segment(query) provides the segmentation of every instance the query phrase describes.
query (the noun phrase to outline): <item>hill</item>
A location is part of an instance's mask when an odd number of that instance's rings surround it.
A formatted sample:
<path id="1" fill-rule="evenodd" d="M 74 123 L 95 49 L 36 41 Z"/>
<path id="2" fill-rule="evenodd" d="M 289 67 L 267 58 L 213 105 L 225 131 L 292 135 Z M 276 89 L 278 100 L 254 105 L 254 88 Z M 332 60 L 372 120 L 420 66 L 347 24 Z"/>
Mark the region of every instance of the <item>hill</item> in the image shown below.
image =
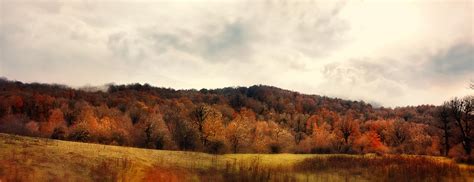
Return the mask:
<path id="1" fill-rule="evenodd" d="M 75 89 L 62 85 L 31 83 L 27 84 L 16 81 L 0 80 L 0 132 L 30 136 L 75 141 L 145 148 L 204 152 L 211 153 L 339 153 L 359 154 L 370 153 L 441 155 L 449 155 L 464 160 L 470 153 L 471 144 L 467 143 L 471 134 L 460 131 L 471 131 L 456 127 L 473 125 L 456 125 L 456 122 L 472 122 L 471 116 L 466 108 L 446 106 L 447 115 L 439 115 L 442 107 L 428 105 L 394 108 L 375 108 L 362 101 L 352 101 L 315 95 L 307 95 L 270 86 L 258 85 L 247 87 L 231 87 L 219 89 L 181 90 L 154 87 L 147 84 L 107 85 L 107 89 L 90 87 L 83 89 Z M 456 100 L 463 103 L 472 103 L 472 97 Z M 450 138 L 444 137 L 445 130 L 450 134 Z M 459 118 L 451 113 L 460 113 Z"/>

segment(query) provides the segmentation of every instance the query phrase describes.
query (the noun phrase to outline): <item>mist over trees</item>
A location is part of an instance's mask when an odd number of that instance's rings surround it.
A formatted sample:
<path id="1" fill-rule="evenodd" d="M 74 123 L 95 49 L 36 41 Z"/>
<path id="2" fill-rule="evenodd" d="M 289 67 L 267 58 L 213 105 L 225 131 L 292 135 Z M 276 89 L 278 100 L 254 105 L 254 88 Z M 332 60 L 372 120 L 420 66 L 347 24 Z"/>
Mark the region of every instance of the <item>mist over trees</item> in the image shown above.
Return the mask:
<path id="1" fill-rule="evenodd" d="M 0 80 L 0 132 L 56 139 L 156 149 L 195 151 L 214 153 L 382 153 L 436 155 L 442 155 L 454 157 L 467 157 L 472 155 L 473 132 L 474 122 L 473 113 L 474 97 L 453 98 L 440 106 L 427 105 L 393 108 L 375 108 L 362 101 L 352 101 L 315 95 L 306 95 L 269 86 L 259 85 L 248 87 L 231 87 L 219 89 L 181 90 L 153 87 L 147 84 L 110 85 L 106 91 L 90 88 L 88 90 L 74 89 L 64 86 L 33 83 L 27 84 L 16 81 Z"/>

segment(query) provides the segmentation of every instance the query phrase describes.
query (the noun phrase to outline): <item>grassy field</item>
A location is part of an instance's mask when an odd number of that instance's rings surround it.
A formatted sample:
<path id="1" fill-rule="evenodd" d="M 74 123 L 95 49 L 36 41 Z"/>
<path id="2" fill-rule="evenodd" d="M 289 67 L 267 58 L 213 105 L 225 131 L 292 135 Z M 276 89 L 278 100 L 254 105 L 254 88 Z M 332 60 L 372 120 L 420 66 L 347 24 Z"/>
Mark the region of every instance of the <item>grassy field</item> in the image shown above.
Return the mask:
<path id="1" fill-rule="evenodd" d="M 0 181 L 144 181 L 398 181 L 407 179 L 413 181 L 473 181 L 474 167 L 465 165 L 458 165 L 449 159 L 437 157 L 405 156 L 383 156 L 367 155 L 363 156 L 355 155 L 277 154 L 238 154 L 214 155 L 192 152 L 152 150 L 133 148 L 82 143 L 0 134 Z"/>

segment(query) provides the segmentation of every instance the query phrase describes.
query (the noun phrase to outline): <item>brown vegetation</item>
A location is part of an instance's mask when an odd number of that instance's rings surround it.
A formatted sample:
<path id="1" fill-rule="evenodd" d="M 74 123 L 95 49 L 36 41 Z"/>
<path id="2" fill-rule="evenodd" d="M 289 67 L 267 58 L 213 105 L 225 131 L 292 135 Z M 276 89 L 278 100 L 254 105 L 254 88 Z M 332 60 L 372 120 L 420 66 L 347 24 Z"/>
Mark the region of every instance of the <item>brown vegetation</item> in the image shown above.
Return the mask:
<path id="1" fill-rule="evenodd" d="M 460 175 L 460 169 L 458 165 L 452 161 L 446 162 L 437 161 L 434 159 L 421 156 L 393 156 L 389 155 L 380 157 L 376 156 L 359 156 L 361 157 L 343 156 L 317 157 L 309 158 L 298 164 L 294 167 L 298 170 L 314 172 L 326 172 L 330 171 L 340 173 L 351 176 L 354 175 L 359 175 L 364 177 L 373 181 L 442 181 L 453 180 L 451 181 L 461 180 Z"/>
<path id="2" fill-rule="evenodd" d="M 472 179 L 474 171 L 472 166 L 457 164 L 451 159 L 441 157 L 393 155 L 376 156 L 372 155 L 322 154 L 235 154 L 215 155 L 193 152 L 154 150 L 71 142 L 0 134 L 0 180 L 5 181 L 369 181 L 463 181 Z"/>

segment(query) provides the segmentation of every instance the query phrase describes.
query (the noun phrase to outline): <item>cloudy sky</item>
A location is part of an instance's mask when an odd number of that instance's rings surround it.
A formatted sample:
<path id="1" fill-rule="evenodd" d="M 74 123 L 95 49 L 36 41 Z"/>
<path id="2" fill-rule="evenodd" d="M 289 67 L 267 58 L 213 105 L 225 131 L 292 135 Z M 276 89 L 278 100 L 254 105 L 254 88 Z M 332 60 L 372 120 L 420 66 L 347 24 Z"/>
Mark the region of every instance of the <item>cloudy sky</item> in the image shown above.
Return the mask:
<path id="1" fill-rule="evenodd" d="M 474 5 L 472 0 L 437 1 L 433 0 L 415 1 L 354 0 L 350 1 L 253 1 L 120 1 L 116 0 L 98 1 L 94 0 L 74 1 L 0 0 L 0 77 L 27 82 L 59 83 L 72 86 L 97 85 L 108 83 L 149 83 L 153 85 L 176 88 L 216 88 L 230 86 L 271 85 L 308 94 L 316 94 L 377 103 L 386 106 L 398 106 L 424 104 L 438 104 L 447 99 L 473 93 L 468 88 L 469 81 L 474 79 Z"/>

